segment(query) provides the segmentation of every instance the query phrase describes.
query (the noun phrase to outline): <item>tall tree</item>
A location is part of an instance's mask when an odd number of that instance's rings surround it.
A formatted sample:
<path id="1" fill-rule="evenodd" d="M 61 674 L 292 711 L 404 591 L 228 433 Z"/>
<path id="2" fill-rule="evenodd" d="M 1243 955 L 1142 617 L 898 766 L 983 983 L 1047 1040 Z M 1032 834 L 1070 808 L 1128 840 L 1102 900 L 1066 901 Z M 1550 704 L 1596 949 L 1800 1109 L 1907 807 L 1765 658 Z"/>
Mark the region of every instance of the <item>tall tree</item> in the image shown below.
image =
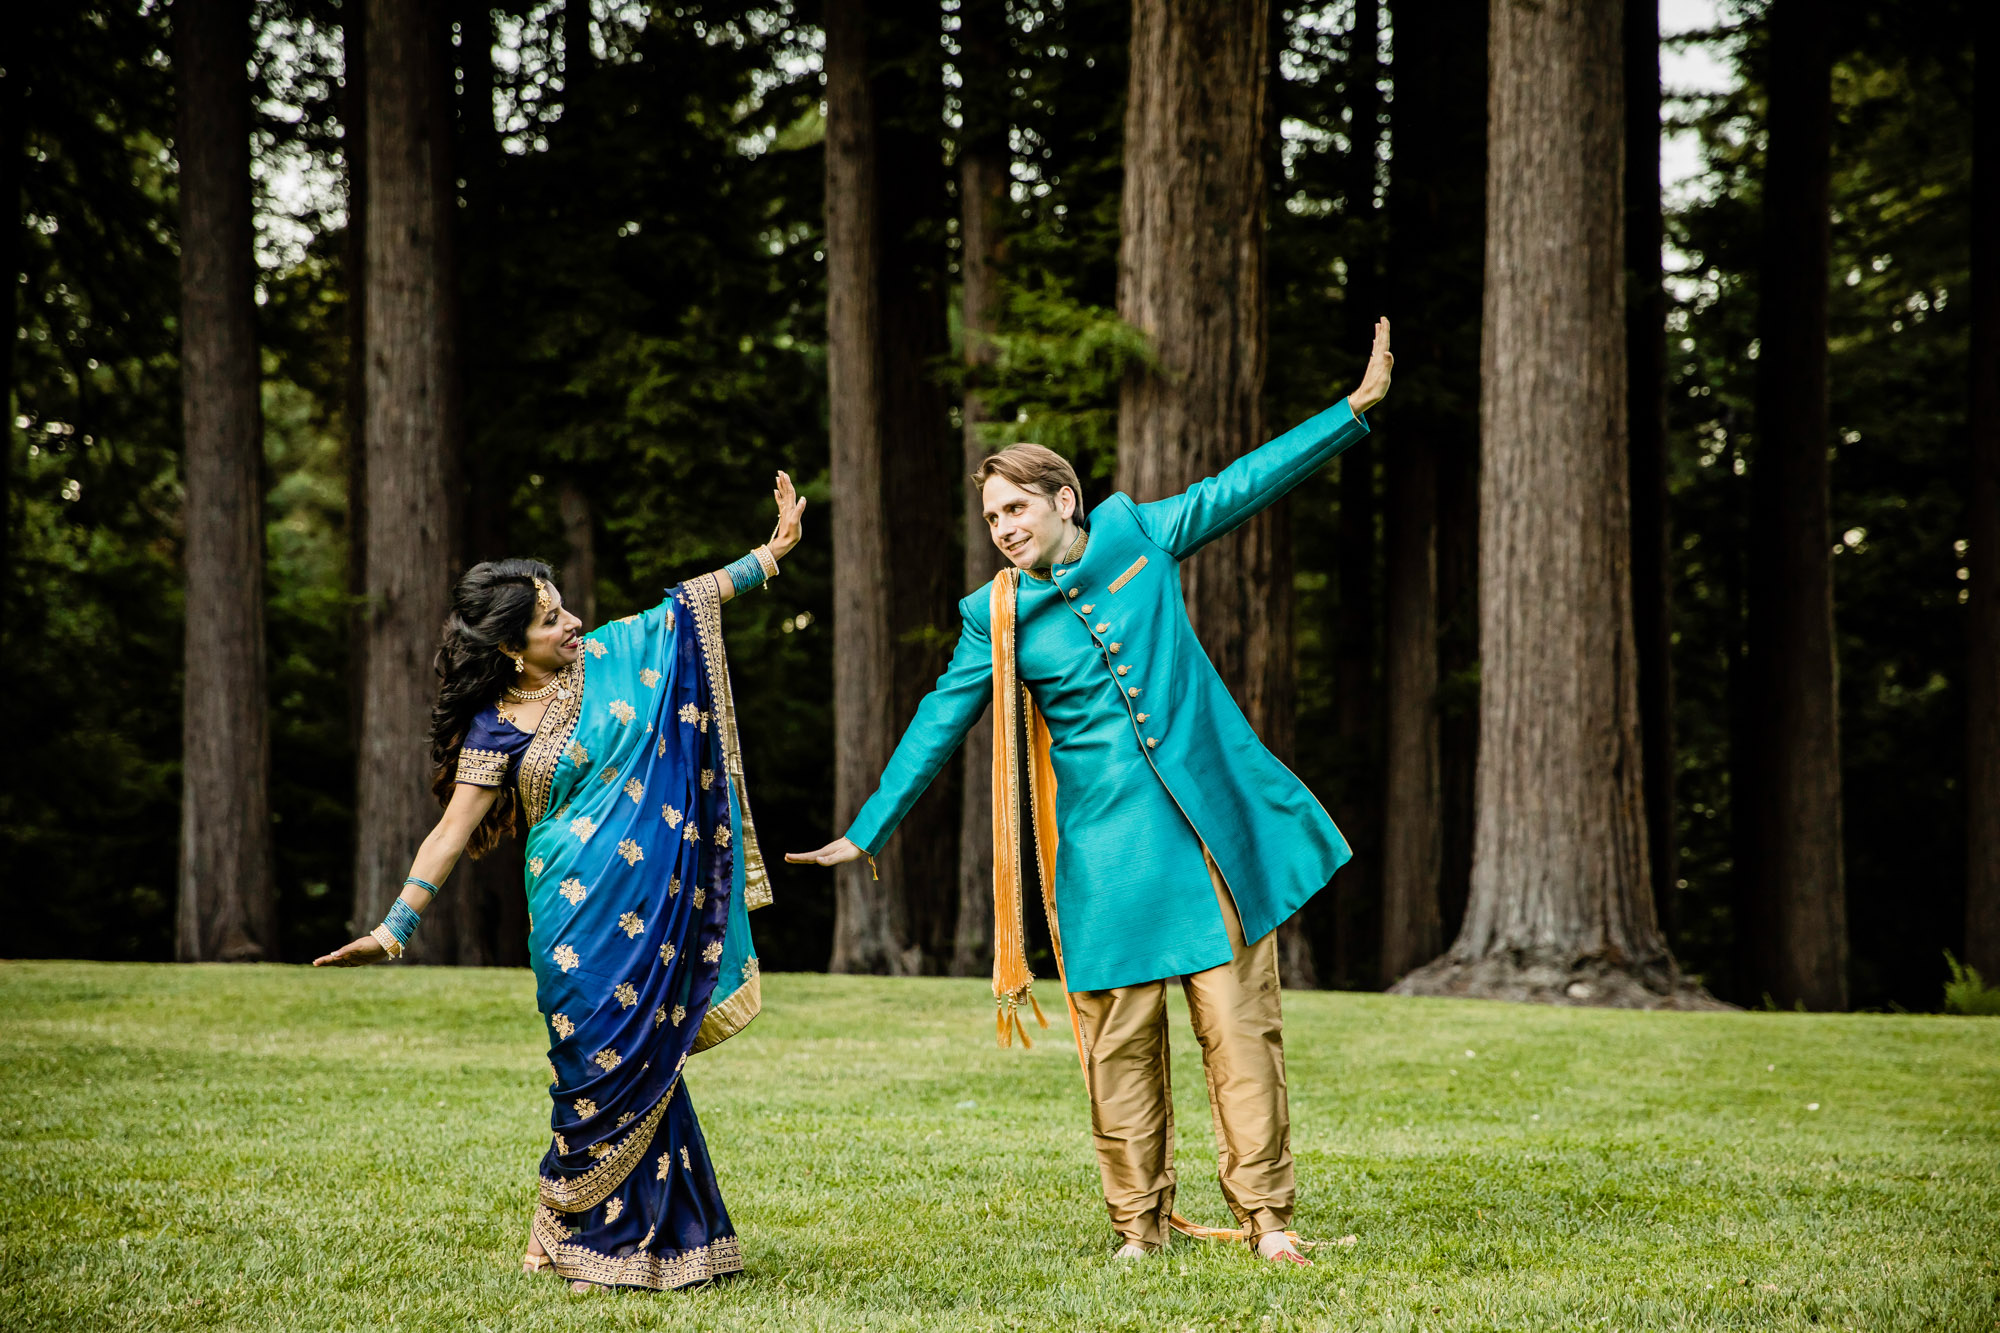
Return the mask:
<path id="1" fill-rule="evenodd" d="M 884 484 L 880 274 L 883 260 L 876 189 L 878 146 L 866 0 L 828 0 L 825 7 L 827 368 L 834 577 L 834 634 L 835 826 L 847 827 L 884 769 L 894 744 L 894 645 L 890 629 L 888 523 Z M 893 838 L 873 864 L 862 860 L 835 867 L 835 921 L 829 971 L 894 973 L 907 971 L 907 916 L 898 891 L 902 840 Z"/>
<path id="2" fill-rule="evenodd" d="M 1625 86 L 1625 235 L 1629 462 L 1632 523 L 1632 566 L 1645 802 L 1654 897 L 1671 934 L 1675 888 L 1678 875 L 1671 649 L 1666 401 L 1666 300 L 1662 277 L 1663 218 L 1660 179 L 1660 38 L 1657 0 L 1626 0 L 1623 37 Z"/>
<path id="3" fill-rule="evenodd" d="M 1991 981 L 2000 981 L 2000 69 L 1975 65 L 1972 243 L 1973 301 L 1971 344 L 1972 398 L 1970 424 L 1972 475 L 1968 529 L 1970 579 L 1967 681 L 1967 812 L 1966 959 Z M 2000 17 L 1990 5 L 1977 10 L 1976 60 L 2000 61 Z"/>
<path id="4" fill-rule="evenodd" d="M 1367 986 L 1374 982 L 1379 960 L 1379 869 L 1365 852 L 1379 843 L 1381 718 L 1377 649 L 1378 645 L 1376 451 L 1356 451 L 1338 460 L 1336 558 L 1339 624 L 1335 631 L 1336 734 L 1349 780 L 1343 783 L 1338 817 L 1350 840 L 1365 851 L 1337 875 L 1333 885 L 1333 974 L 1337 984 Z M 1357 346 L 1382 305 L 1375 238 L 1380 210 L 1376 199 L 1383 101 L 1380 90 L 1381 0 L 1357 0 L 1346 42 L 1345 99 L 1348 105 L 1350 144 L 1344 193 L 1345 228 L 1350 237 L 1343 327 L 1348 342 Z"/>
<path id="5" fill-rule="evenodd" d="M 1133 6 L 1118 299 L 1120 317 L 1153 340 L 1159 370 L 1129 375 L 1122 388 L 1118 432 L 1118 487 L 1142 502 L 1179 492 L 1262 440 L 1267 327 L 1263 281 L 1264 149 L 1270 35 L 1267 0 L 1136 0 Z M 1282 501 L 1185 567 L 1183 577 L 1191 620 L 1212 659 L 1266 745 L 1286 758 L 1292 729 L 1292 605 L 1289 527 Z"/>
<path id="6" fill-rule="evenodd" d="M 365 579 L 364 684 L 356 802 L 355 927 L 378 920 L 399 889 L 413 851 L 436 820 L 427 741 L 434 684 L 431 665 L 460 551 L 460 462 L 454 406 L 456 366 L 455 291 L 451 227 L 455 198 L 452 158 L 453 114 L 441 0 L 366 0 L 367 84 L 365 315 Z M 414 957 L 449 962 L 459 941 L 449 892 L 431 910 L 439 920 L 412 945 Z"/>
<path id="7" fill-rule="evenodd" d="M 999 327 L 1001 267 L 1005 248 L 1005 208 L 1009 179 L 1009 120 L 1008 35 L 1005 0 L 961 0 L 958 41 L 962 127 L 957 148 L 963 353 L 968 373 L 962 404 L 963 446 L 962 470 L 968 478 L 988 452 L 984 430 L 992 418 L 979 378 L 998 361 L 993 336 Z M 957 914 L 949 971 L 955 976 L 984 973 L 991 959 L 991 732 L 984 719 L 969 732 L 963 750 Z M 1003 563 L 989 536 L 978 489 L 966 482 L 963 587 L 971 591 L 990 581 Z"/>
<path id="8" fill-rule="evenodd" d="M 1655 1007 L 1703 1002 L 1683 980 L 1658 930 L 1649 888 L 1641 782 L 1630 575 L 1625 438 L 1624 296 L 1620 182 L 1622 115 L 1619 0 L 1559 0 L 1533 7 L 1495 0 L 1490 13 L 1489 163 L 1482 387 L 1481 718 L 1477 842 L 1467 917 L 1450 951 L 1400 982 L 1397 991 Z"/>
<path id="9" fill-rule="evenodd" d="M 263 474 L 259 351 L 255 328 L 250 169 L 249 5 L 241 0 L 177 0 L 172 15 L 182 94 L 177 139 L 181 206 L 183 419 L 185 436 L 185 553 L 187 572 L 181 866 L 175 952 L 180 961 L 245 961 L 271 956 L 276 946 L 269 803 L 269 738 L 265 699 Z"/>
<path id="10" fill-rule="evenodd" d="M 1478 449 L 1478 286 L 1482 231 L 1485 105 L 1484 51 L 1472 40 L 1484 32 L 1486 0 L 1409 0 L 1396 9 L 1400 30 L 1451 32 L 1454 40 L 1414 42 L 1396 63 L 1395 146 L 1391 184 L 1389 265 L 1393 312 L 1399 319 L 1398 395 L 1390 447 L 1386 449 L 1384 719 L 1386 733 L 1382 861 L 1382 976 L 1391 982 L 1439 953 L 1447 924 L 1444 896 L 1445 806 L 1442 730 L 1444 627 L 1440 569 L 1452 525 L 1477 527 L 1459 512 Z M 1461 597 L 1462 574 L 1454 570 L 1453 596 Z"/>
<path id="11" fill-rule="evenodd" d="M 25 71 L 12 61 L 0 71 L 0 207 L 8 218 L 0 235 L 0 278 L 5 280 L 4 329 L 19 329 L 20 276 L 22 272 L 24 215 L 23 166 L 26 149 L 26 130 L 22 94 Z M 17 412 L 15 337 L 9 335 L 0 350 L 0 414 L 4 414 L 0 432 L 0 570 L 14 570 L 13 510 L 15 427 Z M 0 646 L 8 638 L 7 591 L 0 588 Z"/>
<path id="12" fill-rule="evenodd" d="M 947 232 L 952 208 L 942 143 L 945 118 L 941 12 L 934 6 L 881 6 L 870 28 L 878 152 L 875 182 L 880 239 L 879 354 L 881 361 L 883 481 L 887 512 L 895 735 L 907 724 L 946 666 L 958 625 L 956 603 L 962 592 L 962 521 L 951 500 L 961 495 L 962 441 L 951 429 L 950 399 L 938 369 L 950 354 Z M 908 971 L 943 972 L 952 960 L 960 894 L 960 772 L 949 766 L 910 810 L 901 827 L 900 880 L 892 887 L 903 899 L 908 931 Z"/>
<path id="13" fill-rule="evenodd" d="M 1830 33 L 1824 12 L 1799 0 L 1774 0 L 1766 53 L 1768 100 L 1763 236 L 1759 283 L 1755 450 L 1751 459 L 1745 683 L 1737 805 L 1739 924 L 1749 984 L 1785 1007 L 1845 1008 L 1847 960 L 1831 543 L 1827 334 L 1832 110 Z"/>

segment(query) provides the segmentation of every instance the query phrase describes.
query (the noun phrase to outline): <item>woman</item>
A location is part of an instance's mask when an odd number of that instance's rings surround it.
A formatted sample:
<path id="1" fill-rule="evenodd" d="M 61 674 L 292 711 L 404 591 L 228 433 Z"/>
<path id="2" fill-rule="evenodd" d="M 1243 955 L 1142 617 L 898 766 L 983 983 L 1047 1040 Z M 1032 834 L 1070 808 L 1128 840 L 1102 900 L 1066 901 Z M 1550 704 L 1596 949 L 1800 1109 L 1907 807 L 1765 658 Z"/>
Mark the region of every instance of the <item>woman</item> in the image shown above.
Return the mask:
<path id="1" fill-rule="evenodd" d="M 580 1291 L 603 1285 L 672 1289 L 742 1269 L 740 1253 L 681 1074 L 687 1057 L 743 1029 L 760 1008 L 759 974 L 745 914 L 770 898 L 746 800 L 718 608 L 768 579 L 799 538 L 804 504 L 783 472 L 777 478 L 778 525 L 769 543 L 725 568 L 676 587 L 658 607 L 580 636 L 581 621 L 565 609 L 545 564 L 509 559 L 475 566 L 457 583 L 437 660 L 441 683 L 431 729 L 442 818 L 418 851 L 401 894 L 377 929 L 315 962 L 315 966 L 359 966 L 397 957 L 463 850 L 480 856 L 526 813 L 530 954 L 550 1046 L 553 1141 L 540 1166 L 540 1197 L 523 1266 L 529 1273 L 553 1268 Z"/>

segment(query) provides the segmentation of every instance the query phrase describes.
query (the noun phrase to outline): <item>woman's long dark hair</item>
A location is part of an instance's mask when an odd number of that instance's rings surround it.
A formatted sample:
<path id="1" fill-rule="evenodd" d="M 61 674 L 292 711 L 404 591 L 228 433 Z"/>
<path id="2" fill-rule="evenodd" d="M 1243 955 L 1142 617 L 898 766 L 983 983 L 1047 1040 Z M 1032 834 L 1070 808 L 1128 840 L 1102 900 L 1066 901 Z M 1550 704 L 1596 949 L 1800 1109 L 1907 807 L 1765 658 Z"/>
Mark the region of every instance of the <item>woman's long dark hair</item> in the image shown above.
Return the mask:
<path id="1" fill-rule="evenodd" d="M 440 683 L 431 721 L 431 751 L 434 768 L 433 790 L 441 806 L 448 805 L 454 788 L 459 753 L 472 720 L 483 709 L 496 702 L 518 675 L 515 664 L 501 646 L 523 647 L 537 607 L 536 579 L 554 583 L 551 568 L 540 561 L 511 558 L 474 565 L 455 584 L 434 665 Z M 518 831 L 518 799 L 514 786 L 502 783 L 495 804 L 467 844 L 467 853 L 476 859 L 496 845 L 504 835 Z"/>

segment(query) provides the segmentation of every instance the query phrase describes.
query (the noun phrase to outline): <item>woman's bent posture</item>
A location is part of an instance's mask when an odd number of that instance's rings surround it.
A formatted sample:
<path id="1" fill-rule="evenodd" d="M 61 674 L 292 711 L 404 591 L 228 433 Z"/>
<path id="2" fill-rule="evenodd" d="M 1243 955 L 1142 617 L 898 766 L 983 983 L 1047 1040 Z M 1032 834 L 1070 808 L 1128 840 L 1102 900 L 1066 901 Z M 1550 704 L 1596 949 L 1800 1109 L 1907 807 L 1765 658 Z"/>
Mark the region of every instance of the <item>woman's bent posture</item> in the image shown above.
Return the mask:
<path id="1" fill-rule="evenodd" d="M 798 540 L 803 505 L 786 474 L 778 474 L 779 525 L 770 542 L 727 568 L 677 586 L 658 607 L 582 635 L 542 563 L 509 559 L 476 565 L 457 583 L 437 660 L 441 681 L 431 732 L 442 818 L 419 850 L 406 885 L 381 926 L 315 963 L 350 967 L 397 957 L 463 850 L 480 856 L 525 814 L 530 956 L 549 1037 L 553 1140 L 540 1165 L 539 1198 L 523 1268 L 554 1269 L 581 1291 L 596 1285 L 672 1289 L 741 1269 L 742 1258 L 681 1073 L 689 1056 L 738 1032 L 758 1013 L 761 985 L 745 913 L 769 900 L 769 889 L 745 794 L 718 608 L 733 596 L 763 583 Z"/>

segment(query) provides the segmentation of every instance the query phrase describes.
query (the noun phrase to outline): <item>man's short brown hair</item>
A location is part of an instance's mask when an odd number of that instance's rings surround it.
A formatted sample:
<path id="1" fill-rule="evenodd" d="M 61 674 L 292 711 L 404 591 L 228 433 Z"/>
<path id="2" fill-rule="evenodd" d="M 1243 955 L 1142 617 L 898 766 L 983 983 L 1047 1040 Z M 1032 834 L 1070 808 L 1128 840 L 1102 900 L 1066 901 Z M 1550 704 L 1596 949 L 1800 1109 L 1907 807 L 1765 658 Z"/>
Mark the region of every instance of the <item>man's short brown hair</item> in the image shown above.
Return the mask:
<path id="1" fill-rule="evenodd" d="M 1053 506 L 1063 486 L 1070 488 L 1076 500 L 1075 520 L 1082 526 L 1083 512 L 1082 487 L 1070 462 L 1051 449 L 1035 443 L 1015 443 L 984 459 L 972 476 L 973 482 L 983 488 L 986 481 L 997 476 L 1023 489 L 1047 497 Z"/>

